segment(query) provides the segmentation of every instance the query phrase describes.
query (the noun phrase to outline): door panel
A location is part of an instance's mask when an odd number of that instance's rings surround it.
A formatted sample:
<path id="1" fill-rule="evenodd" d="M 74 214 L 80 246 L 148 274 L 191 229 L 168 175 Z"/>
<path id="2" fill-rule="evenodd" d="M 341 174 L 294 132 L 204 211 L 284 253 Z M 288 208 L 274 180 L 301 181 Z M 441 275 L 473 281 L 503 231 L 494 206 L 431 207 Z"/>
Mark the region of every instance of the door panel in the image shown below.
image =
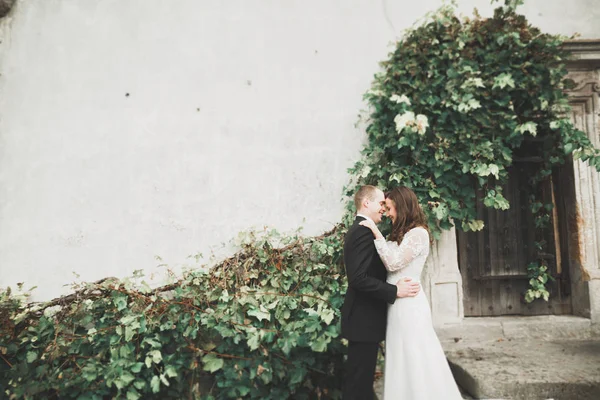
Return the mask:
<path id="1" fill-rule="evenodd" d="M 561 242 L 558 233 L 560 229 L 558 207 L 551 214 L 551 228 L 542 230 L 536 229 L 533 216 L 529 204 L 529 198 L 534 189 L 529 179 L 533 174 L 535 162 L 516 162 L 509 171 L 509 182 L 503 187 L 503 193 L 510 203 L 510 209 L 504 211 L 487 208 L 483 204 L 482 191 L 478 191 L 478 218 L 485 222 L 485 228 L 478 232 L 458 232 L 457 236 L 459 255 L 459 264 L 463 280 L 465 316 L 532 315 L 555 314 L 567 314 L 571 312 L 570 300 L 564 290 L 568 274 L 563 271 L 564 265 L 557 267 L 557 256 L 556 245 L 560 250 Z M 529 304 L 525 303 L 523 295 L 528 287 L 527 266 L 530 262 L 541 258 L 545 259 L 556 281 L 550 285 L 550 302 L 539 300 Z M 544 203 L 554 203 L 556 189 L 551 176 L 539 188 Z M 533 246 L 536 240 L 546 240 L 550 252 L 542 254 Z"/>

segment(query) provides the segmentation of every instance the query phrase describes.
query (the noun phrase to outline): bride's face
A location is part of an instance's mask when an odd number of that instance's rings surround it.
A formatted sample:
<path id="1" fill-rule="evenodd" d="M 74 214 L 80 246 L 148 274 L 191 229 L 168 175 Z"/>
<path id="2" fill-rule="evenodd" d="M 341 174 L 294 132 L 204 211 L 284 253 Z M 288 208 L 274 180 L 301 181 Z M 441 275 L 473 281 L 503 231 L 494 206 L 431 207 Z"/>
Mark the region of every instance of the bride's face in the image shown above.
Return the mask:
<path id="1" fill-rule="evenodd" d="M 388 198 L 385 200 L 385 204 L 386 214 L 392 221 L 393 222 L 395 222 L 397 216 L 397 212 L 394 204 L 392 200 Z"/>

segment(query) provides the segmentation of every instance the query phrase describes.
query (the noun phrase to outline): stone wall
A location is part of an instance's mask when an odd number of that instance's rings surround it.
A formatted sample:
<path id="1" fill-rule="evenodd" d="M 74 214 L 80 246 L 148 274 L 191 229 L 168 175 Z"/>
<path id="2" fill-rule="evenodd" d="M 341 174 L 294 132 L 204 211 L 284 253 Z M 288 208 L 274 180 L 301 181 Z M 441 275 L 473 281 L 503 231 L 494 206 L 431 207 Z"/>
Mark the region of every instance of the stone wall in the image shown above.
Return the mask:
<path id="1" fill-rule="evenodd" d="M 600 176 L 596 170 L 577 160 L 574 164 L 574 178 L 578 218 L 577 246 L 579 253 L 573 268 L 572 286 L 574 313 L 591 318 L 593 323 L 600 325 L 600 195 Z M 570 77 L 575 83 L 575 87 L 569 91 L 573 109 L 572 118 L 576 126 L 587 133 L 589 138 L 596 147 L 600 147 L 600 40 L 580 40 L 571 42 L 566 45 L 573 55 L 573 60 L 569 62 Z"/>

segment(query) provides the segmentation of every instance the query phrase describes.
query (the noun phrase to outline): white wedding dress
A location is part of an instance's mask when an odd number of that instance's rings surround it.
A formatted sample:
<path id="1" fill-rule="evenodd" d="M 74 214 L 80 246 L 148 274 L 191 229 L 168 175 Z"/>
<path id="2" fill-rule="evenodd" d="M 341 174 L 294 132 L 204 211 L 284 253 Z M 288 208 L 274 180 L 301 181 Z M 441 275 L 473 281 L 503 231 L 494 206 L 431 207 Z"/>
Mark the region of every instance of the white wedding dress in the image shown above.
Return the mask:
<path id="1" fill-rule="evenodd" d="M 402 298 L 396 299 L 395 303 L 388 306 L 387 328 L 385 346 L 384 395 L 384 400 L 444 400 L 463 399 L 455 382 L 439 340 L 433 328 L 430 306 L 422 289 L 416 297 Z M 399 245 L 395 242 L 386 242 L 384 238 L 375 240 L 376 249 L 388 271 L 387 282 L 394 284 L 403 277 L 409 277 L 416 281 L 420 281 L 420 277 L 429 252 L 429 234 L 424 228 L 416 227 L 407 232 Z"/>

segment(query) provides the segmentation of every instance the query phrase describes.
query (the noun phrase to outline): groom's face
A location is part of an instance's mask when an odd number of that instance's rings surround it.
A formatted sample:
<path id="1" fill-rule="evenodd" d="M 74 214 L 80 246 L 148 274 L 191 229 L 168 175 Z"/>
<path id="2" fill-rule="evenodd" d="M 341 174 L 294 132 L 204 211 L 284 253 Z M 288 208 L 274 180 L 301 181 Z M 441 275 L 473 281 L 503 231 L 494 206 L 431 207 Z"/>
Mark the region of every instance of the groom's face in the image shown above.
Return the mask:
<path id="1" fill-rule="evenodd" d="M 376 224 L 380 223 L 383 215 L 385 211 L 385 198 L 384 193 L 379 189 L 373 199 L 368 201 L 368 205 L 367 207 L 369 212 L 369 216 Z"/>

